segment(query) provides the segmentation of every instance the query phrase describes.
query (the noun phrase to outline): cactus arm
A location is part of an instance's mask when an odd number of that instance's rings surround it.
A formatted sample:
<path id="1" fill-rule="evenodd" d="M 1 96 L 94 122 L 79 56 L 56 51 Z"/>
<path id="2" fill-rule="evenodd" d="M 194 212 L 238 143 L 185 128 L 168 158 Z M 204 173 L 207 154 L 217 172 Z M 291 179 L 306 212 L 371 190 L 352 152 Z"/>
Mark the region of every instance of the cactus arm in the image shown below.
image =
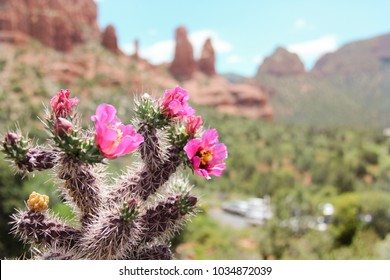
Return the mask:
<path id="1" fill-rule="evenodd" d="M 60 166 L 58 172 L 58 177 L 64 180 L 62 190 L 66 197 L 68 197 L 68 202 L 75 206 L 80 211 L 80 220 L 82 224 L 87 224 L 97 215 L 102 204 L 101 183 L 98 177 L 99 172 L 90 165 L 84 163 L 74 158 L 70 158 L 65 155 L 60 162 Z"/>
<path id="2" fill-rule="evenodd" d="M 75 245 L 80 234 L 80 230 L 74 228 L 60 221 L 56 218 L 51 216 L 47 211 L 41 212 L 35 212 L 30 210 L 28 211 L 19 211 L 12 216 L 12 221 L 13 227 L 11 232 L 20 237 L 20 239 L 27 243 L 38 244 L 44 245 L 46 247 L 52 247 L 57 246 L 69 248 L 73 247 Z"/>
<path id="3" fill-rule="evenodd" d="M 152 242 L 155 240 L 166 240 L 182 227 L 187 217 L 194 213 L 197 200 L 196 198 L 188 193 L 184 194 L 180 193 L 181 194 L 172 195 L 168 196 L 165 201 L 160 202 L 155 206 L 148 209 L 145 214 L 139 217 L 139 223 L 142 229 L 141 233 L 142 239 L 139 241 L 144 244 Z"/>

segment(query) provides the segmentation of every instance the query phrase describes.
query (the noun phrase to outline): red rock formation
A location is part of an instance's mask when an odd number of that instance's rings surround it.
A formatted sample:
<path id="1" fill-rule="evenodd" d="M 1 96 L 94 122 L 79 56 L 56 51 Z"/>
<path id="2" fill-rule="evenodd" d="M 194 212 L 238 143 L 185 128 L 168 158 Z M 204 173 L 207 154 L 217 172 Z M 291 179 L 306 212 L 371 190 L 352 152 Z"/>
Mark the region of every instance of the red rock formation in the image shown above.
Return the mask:
<path id="1" fill-rule="evenodd" d="M 209 76 L 212 76 L 216 74 L 215 67 L 215 53 L 210 38 L 208 38 L 205 42 L 201 54 L 201 56 L 198 63 L 199 70 Z"/>
<path id="2" fill-rule="evenodd" d="M 99 30 L 97 22 L 97 10 L 96 3 L 92 0 L 58 0 L 54 1 L 48 0 L 0 0 L 0 41 L 15 43 L 26 41 L 30 36 L 48 46 L 61 51 L 70 51 L 75 43 L 79 43 L 91 39 L 95 39 L 99 38 Z"/>
<path id="3" fill-rule="evenodd" d="M 222 77 L 218 75 L 211 77 L 198 72 L 194 74 L 193 79 L 184 82 L 183 86 L 191 93 L 191 101 L 195 104 L 206 106 L 213 106 L 219 111 L 230 114 L 243 116 L 255 119 L 260 119 L 273 120 L 273 111 L 266 94 L 259 87 L 248 82 L 246 83 L 233 84 Z"/>
<path id="4" fill-rule="evenodd" d="M 176 29 L 176 44 L 174 60 L 170 66 L 170 71 L 175 78 L 181 80 L 185 80 L 191 78 L 196 69 L 196 63 L 194 59 L 193 52 L 193 48 L 190 42 L 187 37 L 187 33 L 186 28 L 182 26 Z"/>
<path id="5" fill-rule="evenodd" d="M 108 25 L 102 34 L 102 42 L 101 40 L 102 46 L 103 46 L 112 52 L 117 54 L 121 53 L 121 52 L 118 47 L 117 40 L 116 31 L 113 25 Z"/>
<path id="6" fill-rule="evenodd" d="M 282 76 L 287 76 L 304 74 L 305 72 L 304 66 L 297 54 L 288 52 L 286 49 L 278 47 L 272 55 L 266 58 L 259 68 L 258 75 L 264 74 L 268 74 L 281 77 Z"/>

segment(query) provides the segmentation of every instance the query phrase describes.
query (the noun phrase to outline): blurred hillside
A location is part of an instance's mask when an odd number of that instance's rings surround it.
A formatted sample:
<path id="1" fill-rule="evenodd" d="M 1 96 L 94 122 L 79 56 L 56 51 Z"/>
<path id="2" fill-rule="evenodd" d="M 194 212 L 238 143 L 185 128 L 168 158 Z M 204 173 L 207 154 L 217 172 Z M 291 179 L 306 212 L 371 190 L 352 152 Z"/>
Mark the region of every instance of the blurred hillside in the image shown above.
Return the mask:
<path id="1" fill-rule="evenodd" d="M 274 109 L 276 119 L 283 122 L 307 124 L 323 125 L 384 128 L 390 125 L 390 34 L 386 34 L 373 38 L 349 43 L 333 53 L 326 54 L 318 60 L 313 69 L 307 73 L 304 69 L 302 63 L 296 55 L 281 48 L 277 49 L 271 56 L 265 59 L 264 63 L 260 66 L 255 79 L 270 93 L 270 101 Z"/>

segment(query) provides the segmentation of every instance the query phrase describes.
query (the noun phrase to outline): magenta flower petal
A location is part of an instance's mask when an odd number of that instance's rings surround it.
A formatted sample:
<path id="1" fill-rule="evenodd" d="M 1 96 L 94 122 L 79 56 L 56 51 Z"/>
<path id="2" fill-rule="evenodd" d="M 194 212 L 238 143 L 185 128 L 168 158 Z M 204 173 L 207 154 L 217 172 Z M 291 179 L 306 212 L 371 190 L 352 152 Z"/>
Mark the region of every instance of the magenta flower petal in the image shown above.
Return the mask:
<path id="1" fill-rule="evenodd" d="M 226 145 L 218 142 L 218 132 L 214 129 L 210 129 L 205 131 L 205 132 L 200 139 L 193 139 L 188 142 L 184 148 L 184 150 L 189 158 L 196 173 L 206 178 L 206 179 L 210 179 L 210 175 L 221 176 L 226 167 L 224 160 L 228 157 Z"/>
<path id="2" fill-rule="evenodd" d="M 208 146 L 214 144 L 218 142 L 218 133 L 216 129 L 207 129 L 202 137 L 203 140 Z"/>
<path id="3" fill-rule="evenodd" d="M 110 160 L 129 153 L 137 149 L 144 139 L 143 139 L 142 135 L 138 134 L 131 125 L 123 125 L 116 115 L 116 111 L 115 107 L 109 104 L 102 104 L 97 107 L 96 114 L 91 117 L 91 120 L 95 122 L 95 142 L 103 155 Z"/>
<path id="4" fill-rule="evenodd" d="M 217 144 L 214 146 L 213 153 L 213 157 L 212 162 L 220 162 L 226 159 L 228 155 L 227 154 L 227 149 L 225 145 L 226 144 L 220 143 L 222 144 Z"/>
<path id="5" fill-rule="evenodd" d="M 116 118 L 116 113 L 117 111 L 115 107 L 109 104 L 101 104 L 97 107 L 96 114 L 97 115 L 94 115 L 90 118 L 94 121 L 96 121 L 96 119 L 100 119 L 98 120 L 103 123 L 120 122 L 120 120 Z"/>
<path id="6" fill-rule="evenodd" d="M 198 151 L 199 148 L 201 144 L 201 139 L 193 139 L 189 141 L 184 148 L 185 151 L 190 159 L 194 157 Z"/>
<path id="7" fill-rule="evenodd" d="M 221 176 L 223 172 L 226 167 L 226 164 L 224 163 L 219 163 L 221 164 L 214 165 L 212 169 L 209 170 L 209 174 L 212 175 L 217 176 Z"/>
<path id="8" fill-rule="evenodd" d="M 117 149 L 116 153 L 127 154 L 138 148 L 138 147 L 144 140 L 142 136 L 136 132 L 132 126 L 130 125 L 125 125 L 127 126 L 123 126 L 122 130 L 124 135 L 125 135 L 120 143 L 117 148 Z"/>
<path id="9" fill-rule="evenodd" d="M 195 110 L 188 105 L 187 101 L 189 98 L 188 92 L 184 89 L 176 85 L 175 89 L 167 89 L 163 98 L 159 99 L 158 103 L 160 104 L 161 110 L 169 117 L 176 118 L 183 118 L 186 116 L 190 116 L 194 114 Z"/>
<path id="10" fill-rule="evenodd" d="M 199 168 L 201 164 L 201 160 L 198 156 L 194 156 L 192 159 L 192 163 L 194 168 L 197 172 L 197 170 L 199 171 L 200 169 Z"/>
<path id="11" fill-rule="evenodd" d="M 197 169 L 195 170 L 197 174 L 206 178 L 208 180 L 212 178 L 210 177 L 208 172 L 206 171 L 208 170 L 202 169 Z"/>

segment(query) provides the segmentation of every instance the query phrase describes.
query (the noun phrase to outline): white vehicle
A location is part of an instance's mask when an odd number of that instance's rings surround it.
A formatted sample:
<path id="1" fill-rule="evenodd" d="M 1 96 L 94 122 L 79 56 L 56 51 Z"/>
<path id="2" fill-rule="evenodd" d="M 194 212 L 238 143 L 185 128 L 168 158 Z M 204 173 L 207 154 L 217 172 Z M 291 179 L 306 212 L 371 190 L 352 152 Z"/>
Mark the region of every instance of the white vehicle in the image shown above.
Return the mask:
<path id="1" fill-rule="evenodd" d="M 223 204 L 222 207 L 224 211 L 242 216 L 245 216 L 248 210 L 248 202 L 246 201 L 240 200 L 236 200 L 238 201 L 234 201 L 226 203 Z"/>
<path id="2" fill-rule="evenodd" d="M 248 205 L 248 209 L 245 216 L 248 220 L 248 223 L 252 225 L 259 225 L 264 224 L 265 221 L 272 218 L 272 214 L 270 202 L 270 199 L 267 195 L 264 199 L 258 198 L 253 198 L 249 200 Z"/>
<path id="3" fill-rule="evenodd" d="M 259 225 L 264 224 L 265 221 L 272 218 L 271 206 L 270 202 L 270 198 L 268 196 L 264 198 L 252 198 L 246 201 L 244 200 L 238 200 L 230 202 L 225 203 L 222 205 L 222 209 L 227 212 L 245 217 L 246 221 L 251 225 Z"/>

